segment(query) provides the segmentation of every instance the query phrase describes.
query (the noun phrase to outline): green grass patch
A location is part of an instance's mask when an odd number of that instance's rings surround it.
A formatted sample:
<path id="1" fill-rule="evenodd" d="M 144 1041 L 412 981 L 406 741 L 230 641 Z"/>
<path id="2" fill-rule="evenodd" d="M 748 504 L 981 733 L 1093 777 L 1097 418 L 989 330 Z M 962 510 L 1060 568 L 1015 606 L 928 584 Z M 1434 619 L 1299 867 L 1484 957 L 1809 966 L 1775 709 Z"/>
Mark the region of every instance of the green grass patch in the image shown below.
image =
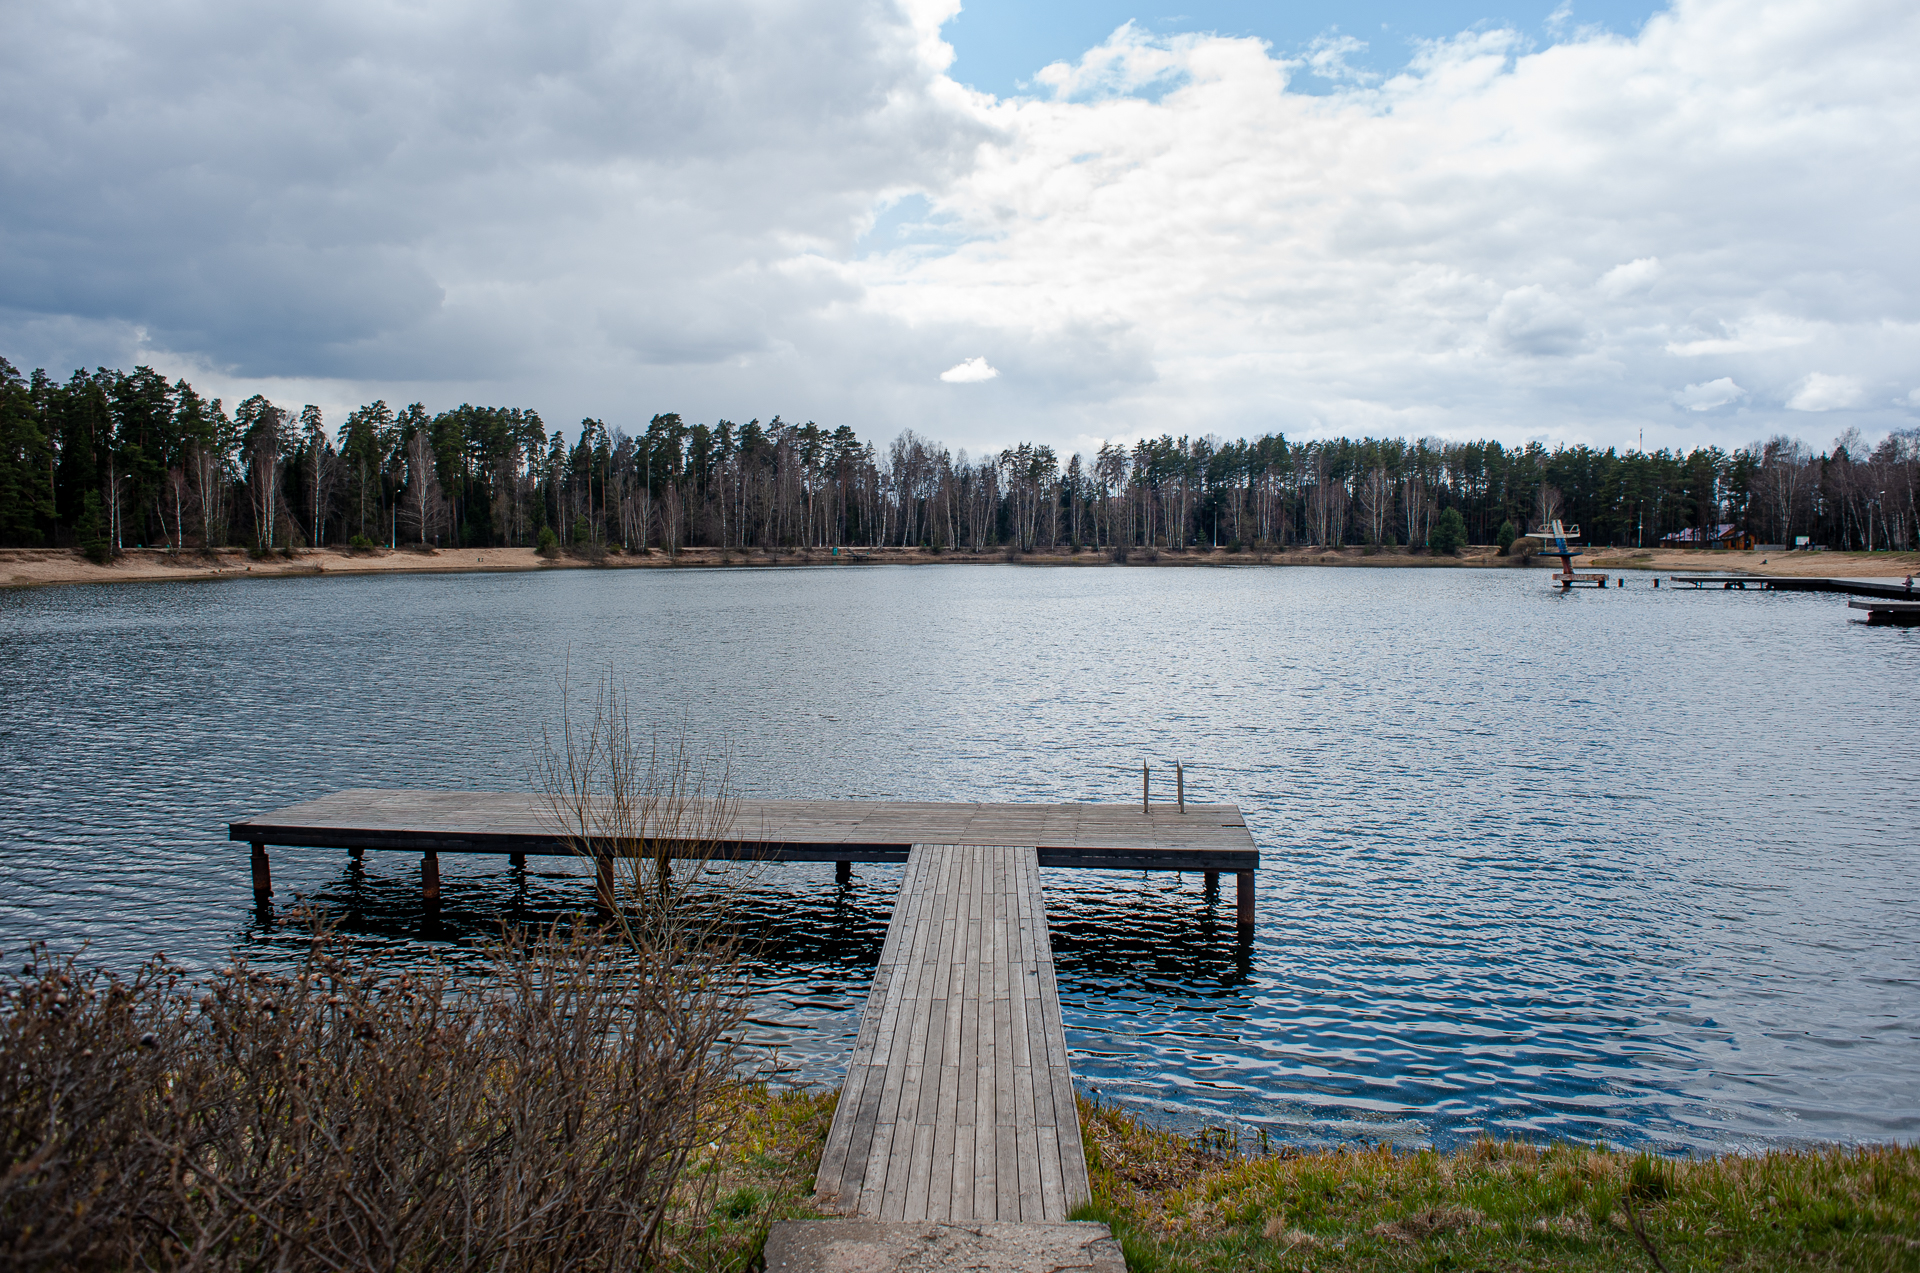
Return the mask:
<path id="1" fill-rule="evenodd" d="M 704 1120 L 715 1138 L 691 1159 L 658 1261 L 662 1268 L 737 1273 L 758 1267 L 771 1224 L 777 1220 L 817 1218 L 823 1214 L 811 1206 L 814 1177 L 830 1126 L 838 1094 L 781 1090 L 758 1084 L 741 1084 L 708 1111 Z"/>
<path id="2" fill-rule="evenodd" d="M 1865 1146 L 1687 1160 L 1579 1146 L 1486 1142 L 1446 1154 L 1380 1148 L 1244 1157 L 1142 1125 L 1118 1110 L 1083 1103 L 1081 1111 L 1094 1197 L 1076 1216 L 1110 1225 L 1133 1271 L 1480 1270 L 1920 1270 L 1920 1147 Z"/>

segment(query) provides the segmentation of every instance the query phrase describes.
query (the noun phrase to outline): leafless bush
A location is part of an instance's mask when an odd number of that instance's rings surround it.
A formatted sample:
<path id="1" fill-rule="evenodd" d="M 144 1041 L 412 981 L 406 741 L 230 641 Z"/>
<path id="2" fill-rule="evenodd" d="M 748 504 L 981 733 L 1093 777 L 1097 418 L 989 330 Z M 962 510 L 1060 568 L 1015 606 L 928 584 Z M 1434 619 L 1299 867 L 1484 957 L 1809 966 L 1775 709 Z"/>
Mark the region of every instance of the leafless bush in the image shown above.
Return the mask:
<path id="1" fill-rule="evenodd" d="M 736 1069 L 733 1036 L 746 1004 L 716 871 L 704 859 L 676 872 L 671 855 L 711 851 L 734 816 L 724 766 L 696 762 L 688 745 L 638 747 L 621 693 L 609 675 L 584 725 L 568 720 L 545 758 L 554 807 L 588 856 L 611 855 L 626 873 L 616 923 L 505 937 L 481 976 L 461 981 L 440 966 L 383 976 L 322 927 L 292 970 L 259 970 L 242 959 L 198 981 L 160 956 L 124 980 L 34 951 L 6 983 L 0 1038 L 0 1266 L 12 1269 L 624 1269 L 697 1258 L 712 1177 L 686 1169 L 696 1148 L 727 1137 L 713 1114 Z"/>
<path id="2" fill-rule="evenodd" d="M 381 979 L 339 940 L 321 933 L 291 974 L 260 971 L 241 960 L 198 983 L 159 958 L 125 981 L 35 953 L 10 979 L 0 1038 L 0 1263 L 15 1269 L 638 1268 L 659 1254 L 671 1204 L 683 1228 L 702 1200 L 676 1183 L 694 1145 L 717 1133 L 698 1118 L 730 1073 L 729 1035 L 740 1006 L 727 955 L 651 948 L 606 931 L 555 932 L 498 946 L 487 979 L 462 984 L 438 967 Z"/>
<path id="3" fill-rule="evenodd" d="M 576 715 L 572 685 L 564 684 L 561 723 L 545 733 L 535 776 L 555 823 L 578 856 L 606 864 L 613 877 L 617 920 L 635 943 L 730 953 L 727 905 L 755 864 L 730 857 L 739 804 L 732 792 L 730 762 L 697 750 L 684 729 L 667 738 L 654 731 L 643 736 L 633 723 L 629 694 L 610 668 L 597 680 L 585 715 Z"/>

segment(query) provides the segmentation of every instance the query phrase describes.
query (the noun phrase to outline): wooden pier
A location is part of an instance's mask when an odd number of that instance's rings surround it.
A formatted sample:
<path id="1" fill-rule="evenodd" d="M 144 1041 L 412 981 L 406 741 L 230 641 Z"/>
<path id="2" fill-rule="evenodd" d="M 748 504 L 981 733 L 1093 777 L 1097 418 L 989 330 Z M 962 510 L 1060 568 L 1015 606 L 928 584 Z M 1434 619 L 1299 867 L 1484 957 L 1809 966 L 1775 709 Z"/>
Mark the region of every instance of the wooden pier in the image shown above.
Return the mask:
<path id="1" fill-rule="evenodd" d="M 1116 870 L 1163 870 L 1237 874 L 1237 921 L 1244 930 L 1254 926 L 1254 878 L 1260 856 L 1237 806 L 1186 802 L 1175 805 L 906 802 L 837 800 L 740 800 L 721 840 L 671 848 L 679 856 L 839 863 L 868 862 L 905 862 L 914 844 L 970 844 L 1033 849 L 1039 866 Z M 253 846 L 254 891 L 263 901 L 272 894 L 269 846 L 344 848 L 357 857 L 367 850 L 421 853 L 422 889 L 429 903 L 438 903 L 439 853 L 580 856 L 580 842 L 564 833 L 548 801 L 536 794 L 459 791 L 347 790 L 229 824 L 230 839 Z M 596 853 L 603 894 L 611 892 L 613 858 Z"/>
<path id="2" fill-rule="evenodd" d="M 1670 584 L 1695 590 L 1748 590 L 1807 592 L 1829 592 L 1888 600 L 1920 600 L 1920 596 L 1907 589 L 1902 581 L 1831 577 L 1764 575 L 1733 573 L 1688 573 L 1667 576 Z"/>
<path id="3" fill-rule="evenodd" d="M 1159 805 L 959 804 L 849 801 L 742 801 L 722 839 L 683 846 L 688 856 L 841 863 L 905 862 L 904 873 L 815 1185 L 822 1208 L 881 1223 L 1058 1225 L 1091 1196 L 1038 870 L 1047 866 L 1126 870 L 1229 871 L 1237 874 L 1237 918 L 1242 941 L 1251 935 L 1259 854 L 1237 806 L 1184 803 Z M 545 799 L 527 793 L 344 791 L 229 825 L 230 838 L 252 846 L 255 890 L 264 906 L 271 895 L 270 846 L 320 847 L 421 853 L 423 893 L 437 902 L 439 852 L 579 855 L 580 841 L 557 830 L 557 817 Z M 597 857 L 601 899 L 611 900 L 613 858 Z"/>

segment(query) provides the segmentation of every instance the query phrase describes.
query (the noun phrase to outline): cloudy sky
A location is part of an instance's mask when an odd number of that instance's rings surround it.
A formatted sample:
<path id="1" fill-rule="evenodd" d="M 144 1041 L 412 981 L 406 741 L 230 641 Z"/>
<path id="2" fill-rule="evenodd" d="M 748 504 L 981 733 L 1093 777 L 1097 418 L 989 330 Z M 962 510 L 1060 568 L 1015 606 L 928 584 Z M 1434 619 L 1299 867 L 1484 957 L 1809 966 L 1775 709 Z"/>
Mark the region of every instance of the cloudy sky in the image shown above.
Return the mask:
<path id="1" fill-rule="evenodd" d="M 1907 0 L 1679 0 L 1673 5 L 1199 2 L 1173 18 L 1110 0 L 1037 6 L 1004 0 L 565 0 L 261 5 L 255 0 L 0 0 L 0 353 L 24 368 L 150 364 L 233 400 L 252 391 L 342 414 L 369 399 L 534 406 L 557 428 L 591 415 L 630 429 L 650 416 L 813 419 L 884 440 L 903 427 L 978 451 L 1027 438 L 1070 451 L 1150 433 L 1438 435 L 1633 445 L 1739 445 L 1782 431 L 1822 445 L 1850 426 L 1870 436 L 1920 424 L 1920 7 Z"/>

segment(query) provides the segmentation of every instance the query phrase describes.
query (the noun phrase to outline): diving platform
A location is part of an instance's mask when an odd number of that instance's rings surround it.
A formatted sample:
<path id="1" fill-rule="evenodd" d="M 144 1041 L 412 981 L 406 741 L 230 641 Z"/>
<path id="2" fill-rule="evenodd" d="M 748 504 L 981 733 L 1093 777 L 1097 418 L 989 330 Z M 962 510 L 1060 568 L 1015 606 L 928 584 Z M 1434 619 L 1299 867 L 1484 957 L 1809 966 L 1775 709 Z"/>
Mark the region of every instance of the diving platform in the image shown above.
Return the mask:
<path id="1" fill-rule="evenodd" d="M 1576 586 L 1593 587 L 1604 589 L 1608 586 L 1609 575 L 1602 573 L 1574 572 L 1572 558 L 1584 554 L 1584 549 L 1570 543 L 1581 535 L 1579 526 L 1567 526 L 1557 519 L 1553 519 L 1549 526 L 1530 534 L 1543 542 L 1542 555 L 1559 556 L 1562 569 L 1551 577 L 1564 593 Z M 1547 539 L 1552 541 L 1550 546 L 1546 544 Z"/>

